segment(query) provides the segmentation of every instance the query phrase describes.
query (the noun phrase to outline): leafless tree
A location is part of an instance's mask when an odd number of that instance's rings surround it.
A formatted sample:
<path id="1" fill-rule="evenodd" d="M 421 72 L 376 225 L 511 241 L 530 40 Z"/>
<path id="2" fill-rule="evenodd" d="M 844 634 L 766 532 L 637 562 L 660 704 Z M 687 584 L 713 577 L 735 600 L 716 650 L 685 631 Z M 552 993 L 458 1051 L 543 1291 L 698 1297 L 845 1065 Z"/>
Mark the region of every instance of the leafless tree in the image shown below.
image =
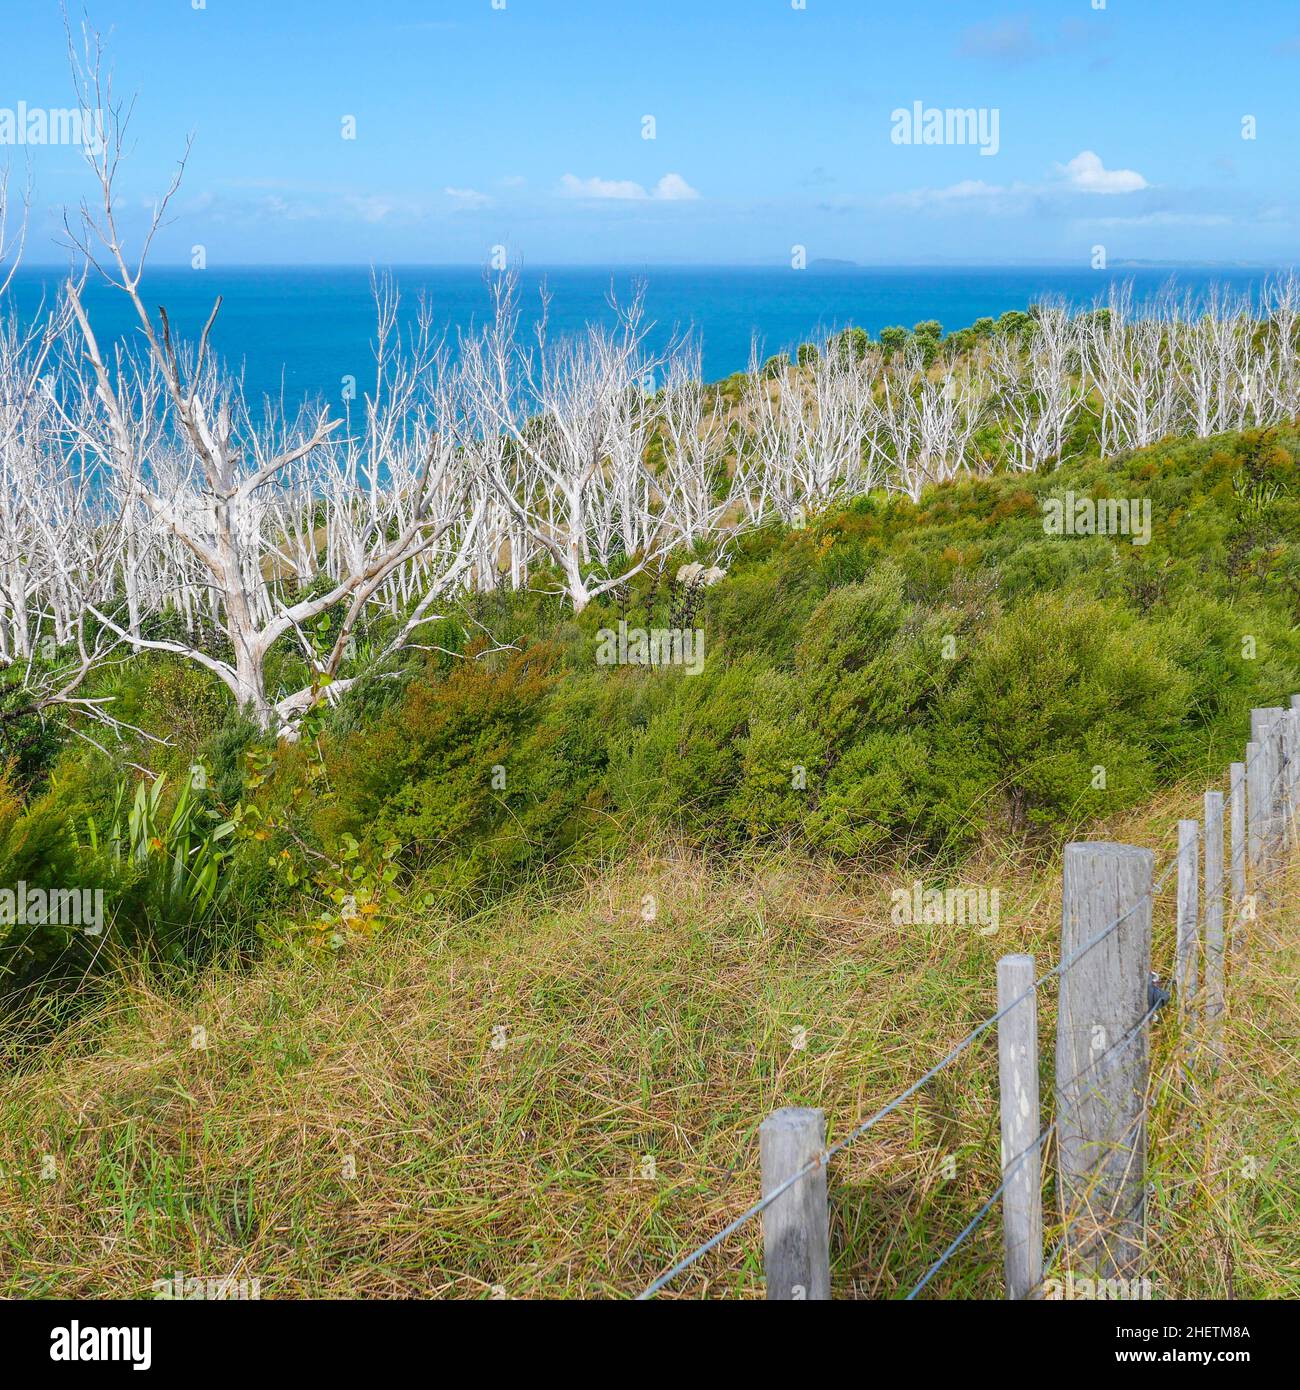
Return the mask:
<path id="1" fill-rule="evenodd" d="M 66 301 L 40 308 L 23 324 L 6 297 L 17 270 L 25 236 L 25 209 L 16 232 L 9 224 L 8 178 L 0 171 L 0 662 L 4 693 L 0 724 L 25 716 L 81 715 L 80 720 L 118 727 L 108 698 L 87 693 L 91 676 L 117 658 L 118 640 L 88 620 L 91 605 L 103 596 L 117 571 L 121 530 L 110 498 L 99 494 L 73 440 L 64 433 L 55 369 L 69 312 Z"/>
<path id="2" fill-rule="evenodd" d="M 102 279 L 128 299 L 145 345 L 144 365 L 122 358 L 112 373 L 85 307 L 79 282 L 69 279 L 66 291 L 103 418 L 102 456 L 130 515 L 138 506 L 153 526 L 187 554 L 212 597 L 231 655 L 216 656 L 197 643 L 143 637 L 134 618 L 124 625 L 108 611 L 94 610 L 101 623 L 136 648 L 176 652 L 211 671 L 228 686 L 239 705 L 267 729 L 297 716 L 327 687 L 346 688 L 336 677 L 360 618 L 385 583 L 411 565 L 432 568 L 432 553 L 453 573 L 463 558 L 447 537 L 470 538 L 462 509 L 461 455 L 425 408 L 409 409 L 436 365 L 419 343 L 413 364 L 399 364 L 387 350 L 396 320 L 396 297 L 379 296 L 380 340 L 375 393 L 367 399 L 361 435 L 338 439 L 339 422 L 322 406 L 277 429 L 257 423 L 230 381 L 213 368 L 209 348 L 218 299 L 189 358 L 176 342 L 165 310 L 153 321 L 140 292 L 148 254 L 183 174 L 185 159 L 150 221 L 137 256 L 129 259 L 118 223 L 115 190 L 130 115 L 114 99 L 98 36 L 86 29 L 83 50 L 72 57 L 79 105 L 96 119 L 103 139 L 85 152 L 98 194 L 68 226 L 74 244 Z M 313 662 L 313 680 L 303 689 L 273 699 L 267 687 L 266 660 L 275 643 L 295 637 Z M 302 586 L 319 572 L 324 546 L 285 523 L 289 514 L 301 521 L 320 479 L 335 526 L 329 582 L 305 593 Z M 142 451 L 151 429 L 140 408 L 152 377 L 159 381 L 167 446 Z M 319 655 L 304 629 L 336 607 L 341 612 L 328 650 Z M 297 581 L 293 595 L 282 584 L 287 568 Z M 381 503 L 380 471 L 389 476 Z"/>
<path id="3" fill-rule="evenodd" d="M 985 410 L 984 387 L 968 364 L 944 364 L 936 374 L 927 369 L 919 349 L 912 344 L 889 364 L 882 374 L 880 397 L 876 405 L 879 433 L 888 445 L 894 466 L 888 482 L 916 502 L 927 485 L 948 480 L 970 468 L 970 444 Z"/>
<path id="4" fill-rule="evenodd" d="M 1133 312 L 1132 285 L 1112 288 L 1105 311 L 1088 315 L 1083 342 L 1086 379 L 1100 404 L 1100 446 L 1103 457 L 1148 446 L 1176 430 L 1180 419 L 1180 391 L 1173 349 L 1179 331 L 1169 294 L 1162 295 L 1139 316 Z"/>
<path id="5" fill-rule="evenodd" d="M 995 334 L 987 349 L 987 366 L 991 376 L 993 395 L 992 404 L 999 417 L 1009 448 L 1011 467 L 1021 471 L 1033 471 L 1051 459 L 1060 460 L 1069 431 L 1083 404 L 1085 392 L 1078 355 L 1077 325 L 1063 306 L 1041 306 L 1025 341 L 1010 333 Z"/>
<path id="6" fill-rule="evenodd" d="M 658 413 L 658 429 L 663 448 L 664 466 L 657 483 L 663 502 L 663 519 L 677 541 L 687 548 L 717 532 L 735 508 L 739 491 L 739 474 L 726 475 L 726 461 L 728 445 L 724 403 L 718 393 L 711 393 L 703 383 L 699 346 L 685 347 L 672 358 Z"/>
<path id="7" fill-rule="evenodd" d="M 548 332 L 549 297 L 543 292 L 542 312 L 531 344 L 520 338 L 516 275 L 501 276 L 492 287 L 493 312 L 490 324 L 460 341 L 464 378 L 473 407 L 475 437 L 495 496 L 525 536 L 559 570 L 564 594 L 579 613 L 594 598 L 622 584 L 671 549 L 672 542 L 647 514 L 657 490 L 642 455 L 653 403 L 649 390 L 663 364 L 663 356 L 647 352 L 643 298 L 639 292 L 627 306 L 610 299 L 614 325 L 594 324 L 578 335 L 553 339 Z M 625 527 L 618 549 L 613 543 L 618 522 Z M 628 516 L 638 505 L 646 514 L 641 519 Z"/>

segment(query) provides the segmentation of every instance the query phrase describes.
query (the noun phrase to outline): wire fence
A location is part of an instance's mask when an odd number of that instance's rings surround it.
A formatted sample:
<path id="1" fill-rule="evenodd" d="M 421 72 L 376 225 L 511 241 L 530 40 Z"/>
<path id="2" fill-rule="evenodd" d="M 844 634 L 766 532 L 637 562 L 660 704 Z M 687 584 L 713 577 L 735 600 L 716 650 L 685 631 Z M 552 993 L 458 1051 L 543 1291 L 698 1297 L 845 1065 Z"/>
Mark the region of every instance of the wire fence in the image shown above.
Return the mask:
<path id="1" fill-rule="evenodd" d="M 954 1062 L 1002 1019 L 1046 982 L 1060 974 L 1110 936 L 1144 904 L 1138 900 L 1063 961 L 1037 978 L 1029 988 L 973 1028 L 941 1059 L 890 1101 L 767 1193 L 709 1240 L 700 1245 L 648 1286 L 638 1297 L 638 1301 L 648 1299 L 734 1233 L 764 1211 L 808 1173 L 828 1164 L 831 1159 L 848 1148 L 876 1125 L 899 1109 L 930 1081 Z M 1177 863 L 1167 868 L 1159 883 L 1152 890 L 1152 897 L 1158 894 Z"/>
<path id="2" fill-rule="evenodd" d="M 895 1112 L 1050 980 L 1062 977 L 1141 910 L 1155 903 L 1173 873 L 1187 874 L 1182 847 L 1158 878 L 1121 912 L 1005 1004 L 970 1029 L 942 1058 L 871 1115 L 856 1122 L 840 1140 L 819 1149 L 714 1235 L 674 1263 L 638 1295 L 638 1301 L 648 1300 L 776 1203 L 784 1195 L 811 1174 L 828 1167 L 830 1161 Z M 1256 895 L 1285 869 L 1279 862 L 1270 871 L 1263 857 L 1273 844 L 1295 846 L 1300 805 L 1300 695 L 1295 695 L 1290 709 L 1254 712 L 1280 716 L 1271 729 L 1273 737 L 1259 740 L 1243 762 L 1240 784 L 1234 783 L 1230 795 L 1243 797 L 1243 815 L 1234 813 L 1229 827 L 1232 837 L 1231 860 L 1223 860 L 1220 895 L 1248 847 L 1245 835 L 1238 844 L 1238 825 L 1250 816 L 1252 845 L 1261 844 L 1251 881 Z M 1001 1180 L 969 1221 L 927 1269 L 905 1298 L 913 1301 L 974 1234 L 1005 1195 L 1013 1178 L 1029 1160 L 1039 1154 L 1059 1123 L 1053 1119 L 1032 1142 L 1010 1159 L 1004 1158 Z M 1072 1076 L 1076 1084 L 1103 1061 L 1123 1054 L 1147 1029 L 1172 996 L 1151 977 L 1147 1009 L 1123 1035 Z M 1060 1238 L 1044 1263 L 1053 1268 L 1081 1213 L 1067 1216 Z M 1246 803 L 1251 771 L 1275 763 L 1262 790 Z M 1198 824 L 1195 840 L 1199 850 L 1206 842 L 1205 829 Z M 1144 1199 L 1140 1194 L 1137 1204 L 1121 1220 L 1129 1221 Z M 1239 919 L 1244 905 L 1233 896 L 1232 905 Z"/>

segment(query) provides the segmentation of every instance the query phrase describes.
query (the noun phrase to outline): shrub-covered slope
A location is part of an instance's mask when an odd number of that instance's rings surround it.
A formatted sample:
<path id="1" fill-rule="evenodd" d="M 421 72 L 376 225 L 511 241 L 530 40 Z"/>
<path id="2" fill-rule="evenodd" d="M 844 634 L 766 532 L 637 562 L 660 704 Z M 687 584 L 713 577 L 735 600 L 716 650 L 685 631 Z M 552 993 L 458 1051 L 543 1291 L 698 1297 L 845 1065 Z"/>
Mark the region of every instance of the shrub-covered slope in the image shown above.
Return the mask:
<path id="1" fill-rule="evenodd" d="M 297 746 L 264 747 L 205 675 L 153 656 L 123 667 L 110 691 L 122 716 L 170 743 L 71 744 L 23 783 L 13 768 L 0 804 L 0 880 L 105 883 L 111 945 L 52 928 L 9 933 L 0 960 L 11 984 L 50 970 L 74 980 L 124 947 L 185 963 L 231 943 L 242 951 L 293 924 L 337 945 L 380 925 L 395 894 L 450 894 L 460 911 L 521 879 L 671 830 L 714 850 L 781 842 L 822 857 L 953 861 L 986 839 L 1045 849 L 1087 822 L 1123 811 L 1187 774 L 1220 770 L 1238 744 L 1243 711 L 1293 690 L 1300 665 L 1300 439 L 1273 433 L 1165 444 L 1119 460 L 1072 462 L 1043 475 L 1010 474 L 934 487 L 916 504 L 898 496 L 870 495 L 794 529 L 767 529 L 738 536 L 714 585 L 677 581 L 681 556 L 575 615 L 541 591 L 479 596 L 428 633 L 426 649 L 309 721 Z M 690 665 L 601 664 L 623 623 L 625 635 L 656 628 L 698 633 Z M 1053 534 L 1045 524 L 1053 505 L 1083 501 L 1123 500 L 1138 534 Z M 133 820 L 143 766 L 167 776 Z M 201 892 L 178 864 L 211 864 Z"/>
<path id="2" fill-rule="evenodd" d="M 403 683 L 378 684 L 310 744 L 283 755 L 265 793 L 298 836 L 330 852 L 346 834 L 377 847 L 390 843 L 439 880 L 472 885 L 560 855 L 591 836 L 603 840 L 665 823 L 712 847 L 786 839 L 820 854 L 953 857 L 987 837 L 1047 841 L 1140 802 L 1189 771 L 1221 767 L 1238 738 L 1242 711 L 1292 689 L 1300 663 L 1300 509 L 1294 439 L 1254 438 L 1170 445 L 1117 462 L 1074 465 L 1041 477 L 1009 476 L 937 487 L 919 504 L 870 496 L 797 530 L 753 532 L 735 544 L 725 579 L 708 588 L 674 583 L 672 567 L 573 618 L 542 597 L 509 595 L 477 602 L 473 619 L 508 649 L 471 661 L 434 654 Z M 1061 536 L 1044 533 L 1045 503 L 1068 495 L 1149 503 L 1149 544 L 1121 536 Z M 598 664 L 601 634 L 626 629 L 698 629 L 704 650 L 699 667 Z M 321 794 L 292 805 L 275 790 L 302 783 L 297 765 L 319 758 Z"/>

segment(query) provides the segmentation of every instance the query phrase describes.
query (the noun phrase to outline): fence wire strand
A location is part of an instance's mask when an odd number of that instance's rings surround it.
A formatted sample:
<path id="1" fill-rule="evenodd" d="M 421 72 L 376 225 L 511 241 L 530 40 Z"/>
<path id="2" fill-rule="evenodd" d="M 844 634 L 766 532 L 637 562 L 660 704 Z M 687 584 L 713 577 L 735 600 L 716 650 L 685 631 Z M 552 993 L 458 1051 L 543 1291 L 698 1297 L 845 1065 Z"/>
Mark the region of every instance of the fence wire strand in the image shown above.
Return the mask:
<path id="1" fill-rule="evenodd" d="M 1159 882 L 1104 928 L 1051 969 L 1045 972 L 1015 998 L 973 1028 L 939 1061 L 904 1090 L 834 1144 L 825 1149 L 749 1207 L 725 1227 L 652 1282 L 638 1297 L 637 1302 L 649 1299 L 668 1283 L 764 1210 L 809 1173 L 826 1164 L 881 1121 L 896 1111 L 1012 1010 L 1035 992 L 1038 987 L 1068 968 L 1108 937 L 1149 900 L 1154 901 L 1176 864 L 1176 860 L 1167 867 Z"/>
<path id="2" fill-rule="evenodd" d="M 1032 1154 L 1039 1151 L 1057 1124 L 1053 1120 L 1042 1132 L 1004 1171 L 1002 1179 L 996 1188 L 976 1214 L 944 1251 L 907 1295 L 905 1301 L 913 1301 L 936 1274 L 948 1261 L 982 1222 L 1003 1195 L 1011 1179 Z"/>
<path id="3" fill-rule="evenodd" d="M 1129 907 L 1088 940 L 1032 982 L 1024 991 L 969 1031 L 948 1053 L 894 1098 L 848 1132 L 842 1139 L 827 1147 L 652 1282 L 637 1297 L 637 1301 L 646 1301 L 770 1206 L 807 1175 L 823 1166 L 904 1104 L 983 1036 L 987 1031 L 1049 980 L 1060 975 L 1107 938 L 1146 903 L 1153 905 L 1182 857 L 1177 851 L 1158 880 Z M 906 1297 L 912 1300 L 977 1227 L 1003 1193 L 1013 1170 L 1006 1170 L 997 1188 L 969 1223 Z M 1084 1073 L 1139 1033 L 1166 1002 L 1162 999 L 1151 1007 L 1126 1036 L 1089 1064 Z M 1243 772 L 1268 751 L 1267 734 L 1243 765 Z M 1055 1126 L 1055 1120 L 1017 1160 L 1017 1165 L 1045 1140 Z M 1052 1255 L 1053 1259 L 1065 1241 L 1064 1234 Z M 1274 785 L 1283 779 L 1283 768 L 1279 769 Z M 1198 836 L 1203 838 L 1203 828 L 1198 827 Z"/>

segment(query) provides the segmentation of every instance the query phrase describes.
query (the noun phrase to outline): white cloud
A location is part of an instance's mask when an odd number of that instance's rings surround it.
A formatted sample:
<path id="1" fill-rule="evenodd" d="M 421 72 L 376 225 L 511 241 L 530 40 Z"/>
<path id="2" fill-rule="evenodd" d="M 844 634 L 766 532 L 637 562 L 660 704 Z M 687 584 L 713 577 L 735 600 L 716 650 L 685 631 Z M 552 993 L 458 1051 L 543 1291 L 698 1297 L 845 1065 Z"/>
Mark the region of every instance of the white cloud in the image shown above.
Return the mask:
<path id="1" fill-rule="evenodd" d="M 948 208 L 975 209 L 999 215 L 1027 212 L 1035 207 L 1045 210 L 1059 203 L 1062 195 L 1085 194 L 1116 194 L 1142 191 L 1152 187 L 1141 174 L 1133 170 L 1107 170 L 1095 152 L 1085 150 L 1066 164 L 1056 164 L 1056 178 L 1035 182 L 1018 181 L 1003 185 L 970 178 L 945 187 L 921 188 L 889 195 L 883 201 L 885 206 L 915 210 Z"/>
<path id="2" fill-rule="evenodd" d="M 681 175 L 674 173 L 664 174 L 649 193 L 642 184 L 629 180 L 610 180 L 597 177 L 580 178 L 571 173 L 565 173 L 560 181 L 563 195 L 592 200 L 657 201 L 682 201 L 698 199 L 700 195 Z"/>
<path id="3" fill-rule="evenodd" d="M 1008 191 L 1007 187 L 988 183 L 982 180 L 963 180 L 953 185 L 937 188 L 923 188 L 891 195 L 885 200 L 889 203 L 898 206 L 913 207 L 956 201 L 986 198 L 1000 196 Z"/>
<path id="4" fill-rule="evenodd" d="M 982 180 L 965 180 L 943 187 L 917 189 L 889 195 L 883 200 L 885 206 L 915 210 L 945 206 L 978 207 L 988 211 L 1008 211 L 1018 206 L 1035 191 L 1032 185 L 1017 183 L 1006 185 L 992 184 Z"/>
<path id="5" fill-rule="evenodd" d="M 302 221 L 317 220 L 325 215 L 322 208 L 306 200 L 297 198 L 287 198 L 273 194 L 259 200 L 260 211 L 273 220 L 290 221 Z M 354 212 L 361 211 L 355 204 L 358 200 L 348 199 L 347 206 Z"/>
<path id="6" fill-rule="evenodd" d="M 491 200 L 486 194 L 470 188 L 458 188 L 449 186 L 444 188 L 444 194 L 448 196 L 458 209 L 473 210 L 480 209 L 488 205 Z"/>
<path id="7" fill-rule="evenodd" d="M 395 201 L 382 196 L 372 195 L 348 195 L 345 200 L 348 207 L 365 222 L 378 223 L 388 217 L 397 207 Z"/>
<path id="8" fill-rule="evenodd" d="M 588 199 L 611 200 L 645 200 L 648 196 L 643 186 L 631 180 L 608 180 L 597 177 L 581 179 L 570 173 L 565 173 L 561 180 L 561 188 L 564 195 Z"/>
<path id="9" fill-rule="evenodd" d="M 412 198 L 396 194 L 347 192 L 331 188 L 285 185 L 277 192 L 255 192 L 251 197 L 240 193 L 204 193 L 185 205 L 187 211 L 200 211 L 217 222 L 270 222 L 285 223 L 324 221 L 393 226 L 428 217 L 433 210 L 429 198 Z M 256 180 L 233 184 L 234 188 L 257 190 L 274 187 L 274 181 Z"/>
<path id="10" fill-rule="evenodd" d="M 1082 192 L 1102 194 L 1117 194 L 1134 192 L 1149 188 L 1148 182 L 1138 171 L 1125 169 L 1107 170 L 1098 155 L 1092 151 L 1086 150 L 1058 169 L 1067 179 L 1071 187 Z"/>
<path id="11" fill-rule="evenodd" d="M 676 173 L 668 173 L 663 176 L 656 185 L 652 195 L 656 199 L 671 201 L 696 200 L 701 195 L 686 182 L 682 176 Z"/>

